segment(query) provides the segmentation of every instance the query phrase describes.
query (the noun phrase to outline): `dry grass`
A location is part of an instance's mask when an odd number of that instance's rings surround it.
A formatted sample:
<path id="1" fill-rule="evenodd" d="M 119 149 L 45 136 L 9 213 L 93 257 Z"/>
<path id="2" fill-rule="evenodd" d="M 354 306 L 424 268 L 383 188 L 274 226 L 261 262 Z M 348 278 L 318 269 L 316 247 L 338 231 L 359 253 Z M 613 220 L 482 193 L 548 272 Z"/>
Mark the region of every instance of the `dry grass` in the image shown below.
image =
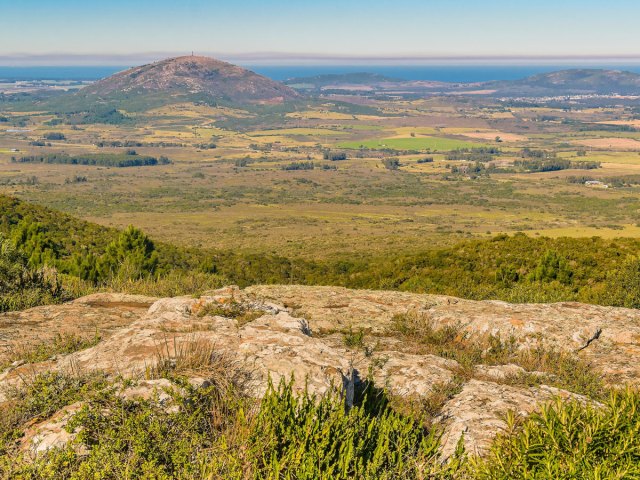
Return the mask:
<path id="1" fill-rule="evenodd" d="M 198 312 L 198 316 L 202 317 L 207 316 L 221 316 L 227 318 L 231 318 L 237 321 L 239 326 L 244 325 L 266 314 L 265 310 L 255 309 L 251 309 L 239 302 L 231 301 L 231 302 L 219 304 L 211 303 L 204 305 Z"/>
<path id="2" fill-rule="evenodd" d="M 626 138 L 612 137 L 608 138 L 588 139 L 577 141 L 574 143 L 594 148 L 611 149 L 636 150 L 640 150 L 640 142 L 634 139 Z"/>
<path id="3" fill-rule="evenodd" d="M 253 374 L 245 368 L 240 361 L 228 352 L 209 340 L 196 335 L 181 338 L 175 337 L 171 340 L 167 338 L 163 344 L 157 346 L 156 357 L 152 366 L 148 367 L 144 377 L 149 379 L 170 378 L 198 378 L 203 379 L 210 385 L 218 386 L 222 392 L 239 391 L 245 392 L 251 388 Z"/>
<path id="4" fill-rule="evenodd" d="M 503 339 L 499 335 L 483 334 L 476 334 L 467 330 L 462 323 L 438 324 L 424 316 L 413 313 L 393 316 L 393 334 L 402 337 L 404 349 L 412 353 L 431 354 L 457 361 L 461 368 L 455 374 L 466 379 L 475 376 L 474 365 L 500 366 L 513 364 L 522 367 L 526 372 L 513 375 L 507 375 L 501 379 L 492 378 L 493 381 L 515 385 L 531 385 L 544 383 L 599 399 L 606 395 L 608 391 L 601 376 L 592 369 L 591 365 L 572 352 L 563 350 L 556 346 L 546 344 L 541 341 L 530 347 L 522 348 L 519 340 L 513 336 Z"/>
<path id="5" fill-rule="evenodd" d="M 0 372 L 12 363 L 20 361 L 28 363 L 36 363 L 45 361 L 56 355 L 64 355 L 89 348 L 95 346 L 101 341 L 101 334 L 96 330 L 94 334 L 89 336 L 84 336 L 69 332 L 64 332 L 56 333 L 54 337 L 50 339 L 36 343 L 18 343 L 10 344 L 7 348 L 7 358 L 4 364 L 0 364 Z"/>

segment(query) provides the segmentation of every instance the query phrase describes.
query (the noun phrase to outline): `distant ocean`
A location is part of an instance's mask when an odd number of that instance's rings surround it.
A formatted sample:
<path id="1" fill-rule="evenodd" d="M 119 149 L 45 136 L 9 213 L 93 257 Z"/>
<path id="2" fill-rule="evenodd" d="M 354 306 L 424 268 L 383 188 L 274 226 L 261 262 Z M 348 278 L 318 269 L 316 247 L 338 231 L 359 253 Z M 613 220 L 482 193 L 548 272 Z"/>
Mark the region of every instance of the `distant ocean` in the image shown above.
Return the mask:
<path id="1" fill-rule="evenodd" d="M 286 79 L 327 74 L 338 74 L 364 72 L 380 74 L 388 77 L 407 80 L 428 80 L 450 82 L 478 82 L 496 80 L 514 80 L 537 74 L 572 68 L 599 68 L 625 70 L 640 73 L 640 65 L 590 65 L 586 66 L 572 65 L 552 65 L 510 66 L 506 65 L 492 66 L 453 66 L 449 65 L 443 66 L 387 66 L 376 65 L 338 66 L 263 66 L 254 66 L 245 64 L 243 66 L 275 80 L 281 81 Z M 10 67 L 0 66 L 0 80 L 98 80 L 129 67 L 100 66 Z"/>

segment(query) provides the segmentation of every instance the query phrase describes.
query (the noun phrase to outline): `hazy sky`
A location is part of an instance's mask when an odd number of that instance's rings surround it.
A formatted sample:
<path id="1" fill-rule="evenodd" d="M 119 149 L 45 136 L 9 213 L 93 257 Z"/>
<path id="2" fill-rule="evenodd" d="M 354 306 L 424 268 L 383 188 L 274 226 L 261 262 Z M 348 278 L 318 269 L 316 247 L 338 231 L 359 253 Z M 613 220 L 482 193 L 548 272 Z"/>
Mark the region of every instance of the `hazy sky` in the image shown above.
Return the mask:
<path id="1" fill-rule="evenodd" d="M 11 57 L 36 56 L 34 61 L 46 64 L 47 54 L 70 54 L 82 56 L 78 61 L 90 61 L 93 55 L 120 55 L 197 52 L 235 58 L 260 53 L 301 56 L 430 57 L 453 56 L 640 56 L 640 0 L 316 0 L 0 0 L 0 63 L 8 64 Z M 48 57 L 52 61 L 62 57 Z"/>

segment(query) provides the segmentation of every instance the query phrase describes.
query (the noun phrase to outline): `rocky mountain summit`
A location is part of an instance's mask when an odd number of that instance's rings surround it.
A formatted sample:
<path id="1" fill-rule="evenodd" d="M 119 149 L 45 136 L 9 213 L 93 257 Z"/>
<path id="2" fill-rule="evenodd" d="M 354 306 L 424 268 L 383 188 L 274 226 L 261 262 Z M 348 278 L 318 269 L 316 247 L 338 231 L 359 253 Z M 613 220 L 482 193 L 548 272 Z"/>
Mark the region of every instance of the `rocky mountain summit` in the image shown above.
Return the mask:
<path id="1" fill-rule="evenodd" d="M 351 290 L 336 287 L 256 286 L 242 290 L 232 286 L 197 297 L 157 298 L 118 294 L 94 294 L 63 305 L 46 306 L 0 315 L 0 365 L 6 365 L 0 376 L 0 405 L 8 399 L 7 393 L 42 371 L 102 371 L 115 378 L 133 379 L 122 383 L 122 396 L 164 399 L 163 392 L 173 387 L 169 380 L 154 378 L 148 373 L 163 363 L 179 362 L 191 353 L 224 356 L 227 367 L 243 372 L 246 387 L 257 399 L 265 394 L 269 381 L 294 378 L 294 390 L 321 394 L 338 387 L 349 404 L 360 387 L 370 382 L 400 402 L 430 404 L 436 423 L 444 429 L 442 451 L 450 456 L 462 434 L 468 452 L 483 455 L 494 436 L 505 427 L 505 415 L 509 410 L 524 416 L 554 398 L 570 398 L 598 405 L 591 394 L 594 383 L 638 385 L 640 377 L 640 311 L 572 303 L 515 305 L 494 301 L 470 301 L 450 297 L 379 291 Z M 63 428 L 79 406 L 67 406 L 47 420 L 29 426 L 21 442 L 25 451 L 38 452 L 66 444 L 73 435 Z M 27 345 L 51 342 L 61 334 L 89 336 L 98 331 L 100 336 L 89 347 L 35 361 L 15 360 L 16 354 Z M 194 367 L 188 378 L 192 385 L 204 385 L 209 380 Z"/>

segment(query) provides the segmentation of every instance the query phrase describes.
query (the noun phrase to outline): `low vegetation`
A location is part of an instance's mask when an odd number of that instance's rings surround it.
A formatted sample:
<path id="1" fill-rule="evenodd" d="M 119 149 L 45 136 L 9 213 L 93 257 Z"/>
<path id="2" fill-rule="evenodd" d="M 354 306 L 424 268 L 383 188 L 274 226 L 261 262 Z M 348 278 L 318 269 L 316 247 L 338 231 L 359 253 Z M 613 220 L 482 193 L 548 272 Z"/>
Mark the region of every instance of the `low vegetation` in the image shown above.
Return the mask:
<path id="1" fill-rule="evenodd" d="M 48 360 L 54 356 L 59 354 L 63 355 L 86 349 L 96 345 L 100 342 L 101 336 L 97 330 L 93 335 L 81 335 L 69 332 L 59 332 L 54 335 L 52 339 L 35 344 L 22 344 L 9 347 L 9 353 L 6 364 L 10 364 L 16 361 L 21 361 L 29 363 L 36 363 Z M 4 368 L 0 363 L 0 371 Z"/>
<path id="2" fill-rule="evenodd" d="M 233 251 L 187 248 L 156 242 L 134 227 L 119 231 L 80 221 L 72 217 L 5 197 L 0 197 L 0 230 L 7 238 L 5 249 L 12 265 L 20 265 L 22 276 L 7 275 L 6 310 L 64 299 L 67 291 L 77 295 L 101 288 L 154 295 L 189 294 L 231 283 L 240 285 L 286 283 L 337 285 L 355 288 L 386 289 L 449 295 L 473 299 L 499 299 L 512 302 L 540 302 L 573 301 L 635 308 L 640 307 L 640 260 L 636 254 L 640 249 L 640 241 L 633 239 L 608 240 L 599 238 L 534 238 L 522 234 L 496 236 L 489 240 L 466 240 L 452 247 L 428 250 L 418 254 L 399 253 L 381 258 L 375 256 L 327 261 L 289 258 L 275 254 L 251 254 Z"/>
<path id="3" fill-rule="evenodd" d="M 12 162 L 17 163 L 33 163 L 56 164 L 79 165 L 85 165 L 111 167 L 136 167 L 145 166 L 166 165 L 171 163 L 167 157 L 162 156 L 158 158 L 150 156 L 146 156 L 138 155 L 134 152 L 129 152 L 122 154 L 94 154 L 74 155 L 74 156 L 63 154 L 36 155 L 17 157 L 12 157 Z"/>
<path id="4" fill-rule="evenodd" d="M 543 339 L 539 339 L 537 343 L 525 349 L 513 338 L 503 338 L 498 335 L 489 334 L 481 335 L 472 333 L 466 330 L 464 325 L 458 323 L 436 324 L 423 316 L 411 313 L 402 315 L 396 315 L 393 319 L 393 328 L 390 333 L 396 338 L 401 338 L 404 349 L 412 353 L 431 354 L 457 361 L 461 368 L 457 375 L 469 378 L 475 375 L 474 366 L 479 365 L 516 365 L 522 367 L 523 373 L 508 375 L 501 381 L 506 383 L 524 385 L 544 384 L 551 385 L 596 399 L 605 398 L 609 391 L 601 377 L 590 364 L 572 353 L 545 344 Z"/>
<path id="5" fill-rule="evenodd" d="M 631 479 L 640 477 L 640 447 L 636 433 L 640 427 L 640 393 L 628 390 L 613 393 L 602 407 L 585 405 L 576 400 L 569 402 L 558 400 L 526 419 L 519 418 L 512 414 L 507 416 L 507 431 L 496 440 L 490 454 L 486 460 L 476 460 L 472 469 L 475 478 L 487 479 L 542 478 L 567 479 L 582 478 Z"/>
<path id="6" fill-rule="evenodd" d="M 444 460 L 439 453 L 441 431 L 423 412 L 419 415 L 398 411 L 382 392 L 367 382 L 350 407 L 336 390 L 320 398 L 307 394 L 295 395 L 291 383 L 282 381 L 277 387 L 271 385 L 261 402 L 246 396 L 246 376 L 227 360 L 201 345 L 180 352 L 165 368 L 154 369 L 153 376 L 170 379 L 175 386 L 164 390 L 170 400 L 128 399 L 117 393 L 122 389 L 136 384 L 136 380 L 109 379 L 100 373 L 84 374 L 43 373 L 36 376 L 19 389 L 9 392 L 9 403 L 0 419 L 0 472 L 5 478 L 28 479 L 146 478 L 219 479 L 372 479 L 426 478 L 441 479 L 586 478 L 598 471 L 599 478 L 636 478 L 640 462 L 638 438 L 640 396 L 631 390 L 612 393 L 600 407 L 577 400 L 553 402 L 525 420 L 507 411 L 507 430 L 495 440 L 488 457 L 481 459 L 465 455 L 463 436 L 454 455 Z M 52 449 L 31 459 L 18 449 L 22 432 L 29 424 L 45 420 L 62 408 L 79 401 L 83 402 L 65 429 L 78 435 L 64 448 Z M 183 374 L 205 374 L 211 381 L 204 387 L 190 386 Z"/>

